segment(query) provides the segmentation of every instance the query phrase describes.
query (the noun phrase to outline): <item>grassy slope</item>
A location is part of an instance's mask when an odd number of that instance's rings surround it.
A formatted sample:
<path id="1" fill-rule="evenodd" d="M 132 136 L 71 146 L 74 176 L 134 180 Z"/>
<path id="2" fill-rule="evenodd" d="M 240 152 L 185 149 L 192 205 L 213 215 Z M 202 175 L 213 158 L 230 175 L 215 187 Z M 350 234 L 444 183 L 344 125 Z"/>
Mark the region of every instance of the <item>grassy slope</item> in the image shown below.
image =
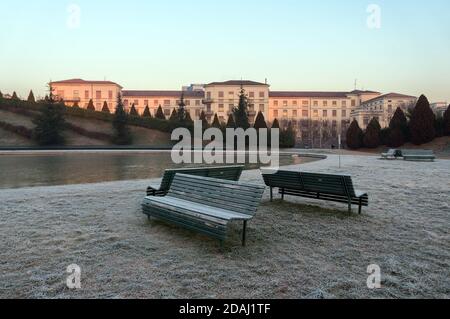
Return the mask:
<path id="1" fill-rule="evenodd" d="M 145 146 L 164 146 L 170 144 L 170 138 L 169 134 L 158 131 L 137 127 L 130 127 L 131 131 L 134 137 L 134 145 Z M 113 132 L 111 124 L 103 121 L 92 119 L 85 119 L 69 116 L 65 120 L 73 124 L 93 132 L 102 132 L 108 134 L 112 134 Z M 68 146 L 100 146 L 109 145 L 109 143 L 94 139 L 88 138 L 71 131 L 66 131 L 65 134 Z M 34 142 L 25 139 L 12 133 L 8 133 L 3 130 L 0 133 L 0 146 L 35 146 Z M 21 115 L 1 110 L 0 111 L 0 118 L 4 121 L 14 125 L 20 125 L 29 128 L 34 128 L 31 118 Z"/>

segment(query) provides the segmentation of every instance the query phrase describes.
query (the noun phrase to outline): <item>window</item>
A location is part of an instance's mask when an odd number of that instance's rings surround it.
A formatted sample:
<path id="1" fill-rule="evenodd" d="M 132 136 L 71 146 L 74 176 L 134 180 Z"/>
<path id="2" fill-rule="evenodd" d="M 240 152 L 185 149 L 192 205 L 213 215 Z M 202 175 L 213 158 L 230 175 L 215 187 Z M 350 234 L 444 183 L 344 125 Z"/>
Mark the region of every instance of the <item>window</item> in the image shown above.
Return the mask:
<path id="1" fill-rule="evenodd" d="M 228 91 L 229 96 L 234 96 L 234 92 L 230 91 L 229 93 Z"/>
<path id="2" fill-rule="evenodd" d="M 337 101 L 332 101 L 332 105 L 335 106 L 337 106 Z"/>
<path id="3" fill-rule="evenodd" d="M 275 100 L 274 102 L 274 106 L 278 106 L 279 104 L 278 100 Z"/>
<path id="4" fill-rule="evenodd" d="M 303 101 L 302 102 L 303 107 L 304 106 L 308 106 L 309 105 L 309 101 L 305 100 Z"/>
<path id="5" fill-rule="evenodd" d="M 135 106 L 138 106 L 139 104 L 139 100 L 134 100 L 134 102 L 133 102 Z"/>
<path id="6" fill-rule="evenodd" d="M 169 109 L 164 109 L 164 115 L 166 116 L 170 116 L 171 114 L 171 110 Z"/>
<path id="7" fill-rule="evenodd" d="M 298 101 L 297 103 L 297 101 L 293 101 L 293 105 L 296 106 L 297 106 Z"/>
<path id="8" fill-rule="evenodd" d="M 328 114 L 327 110 L 323 110 L 323 116 L 325 119 L 328 115 Z"/>
<path id="9" fill-rule="evenodd" d="M 200 106 L 200 102 L 202 102 L 200 100 L 196 100 L 195 102 L 195 106 Z"/>
<path id="10" fill-rule="evenodd" d="M 284 107 L 288 106 L 288 101 L 283 101 L 283 106 L 286 106 Z"/>
<path id="11" fill-rule="evenodd" d="M 207 100 L 211 100 L 211 92 L 207 92 L 206 96 L 207 94 Z"/>
<path id="12" fill-rule="evenodd" d="M 307 110 L 303 110 L 302 113 L 302 117 L 308 118 L 307 117 L 309 116 L 309 112 Z"/>
<path id="13" fill-rule="evenodd" d="M 296 118 L 298 115 L 298 114 L 297 110 L 293 110 L 292 115 L 292 117 Z"/>
<path id="14" fill-rule="evenodd" d="M 113 92 L 111 89 L 108 93 L 108 96 L 110 100 L 113 99 Z"/>
<path id="15" fill-rule="evenodd" d="M 342 101 L 342 107 L 346 107 L 347 105 L 347 101 L 343 100 L 345 101 Z"/>
<path id="16" fill-rule="evenodd" d="M 149 101 L 148 100 L 144 100 L 144 106 L 148 106 L 149 105 Z"/>
<path id="17" fill-rule="evenodd" d="M 97 100 L 102 99 L 102 92 L 100 91 L 96 91 L 96 98 Z"/>
<path id="18" fill-rule="evenodd" d="M 314 110 L 313 112 L 313 116 L 316 117 L 318 117 L 318 110 Z"/>
<path id="19" fill-rule="evenodd" d="M 283 117 L 286 118 L 288 117 L 288 110 L 283 110 Z"/>
<path id="20" fill-rule="evenodd" d="M 224 98 L 224 92 L 223 91 L 219 91 L 218 95 L 220 99 L 221 98 Z"/>
<path id="21" fill-rule="evenodd" d="M 337 110 L 333 110 L 332 112 L 332 116 L 335 117 L 337 117 Z"/>
<path id="22" fill-rule="evenodd" d="M 74 90 L 73 93 L 73 95 L 74 99 L 78 99 L 79 97 L 79 91 L 78 90 Z"/>
<path id="23" fill-rule="evenodd" d="M 265 105 L 264 104 L 260 104 L 259 107 L 259 111 L 264 113 L 265 111 Z"/>
<path id="24" fill-rule="evenodd" d="M 89 99 L 89 91 L 86 90 L 85 93 L 85 99 Z"/>
<path id="25" fill-rule="evenodd" d="M 123 105 L 127 107 L 129 105 L 129 101 L 126 99 L 122 102 L 125 104 Z"/>
<path id="26" fill-rule="evenodd" d="M 158 100 L 154 100 L 154 106 L 159 106 L 159 101 Z"/>
<path id="27" fill-rule="evenodd" d="M 166 106 L 170 105 L 170 100 L 164 100 L 164 105 Z M 169 111 L 170 113 L 170 110 Z"/>
<path id="28" fill-rule="evenodd" d="M 265 92 L 260 92 L 259 95 L 260 98 L 265 98 Z"/>
<path id="29" fill-rule="evenodd" d="M 255 97 L 255 93 L 253 92 L 249 92 L 249 96 L 250 98 L 254 98 Z"/>
<path id="30" fill-rule="evenodd" d="M 343 118 L 347 117 L 347 111 L 346 110 L 342 110 L 342 117 L 345 117 Z"/>
<path id="31" fill-rule="evenodd" d="M 219 111 L 222 112 L 224 111 L 224 104 L 219 104 L 218 107 L 219 107 Z"/>
<path id="32" fill-rule="evenodd" d="M 191 101 L 189 100 L 185 100 L 185 102 L 186 106 L 190 106 L 191 105 Z"/>
<path id="33" fill-rule="evenodd" d="M 328 106 L 328 101 L 323 101 L 323 106 L 326 106 L 324 107 Z"/>
<path id="34" fill-rule="evenodd" d="M 318 101 L 313 101 L 313 106 L 318 106 Z"/>
<path id="35" fill-rule="evenodd" d="M 278 111 L 279 110 L 274 110 L 273 113 L 274 118 L 278 118 L 278 114 L 279 116 Z"/>
<path id="36" fill-rule="evenodd" d="M 356 100 L 352 100 L 351 102 L 351 106 L 354 107 L 356 106 Z"/>

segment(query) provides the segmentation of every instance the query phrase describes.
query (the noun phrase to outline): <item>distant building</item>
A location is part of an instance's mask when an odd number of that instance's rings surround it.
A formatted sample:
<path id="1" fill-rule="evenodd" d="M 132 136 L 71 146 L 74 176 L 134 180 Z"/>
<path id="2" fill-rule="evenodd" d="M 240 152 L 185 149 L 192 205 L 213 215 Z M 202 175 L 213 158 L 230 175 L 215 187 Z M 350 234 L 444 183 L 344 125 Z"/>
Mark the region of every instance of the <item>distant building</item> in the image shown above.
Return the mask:
<path id="1" fill-rule="evenodd" d="M 382 128 L 389 126 L 389 124 L 397 108 L 401 108 L 406 113 L 411 108 L 413 108 L 417 101 L 417 97 L 396 93 L 388 93 L 390 94 L 381 95 L 361 103 L 360 107 L 352 111 L 350 115 L 351 119 L 356 119 L 362 129 L 365 129 L 369 123 L 373 118 L 377 118 Z"/>
<path id="2" fill-rule="evenodd" d="M 430 106 L 436 115 L 442 117 L 448 108 L 449 104 L 446 102 L 434 102 L 436 103 L 431 103 Z"/>

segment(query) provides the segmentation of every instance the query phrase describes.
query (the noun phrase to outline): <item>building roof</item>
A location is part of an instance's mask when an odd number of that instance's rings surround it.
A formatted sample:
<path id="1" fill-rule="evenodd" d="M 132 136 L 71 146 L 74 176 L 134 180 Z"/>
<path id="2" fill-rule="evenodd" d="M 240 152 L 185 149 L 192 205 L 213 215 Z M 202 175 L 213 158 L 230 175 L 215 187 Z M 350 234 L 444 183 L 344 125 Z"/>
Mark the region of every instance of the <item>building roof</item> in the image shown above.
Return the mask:
<path id="1" fill-rule="evenodd" d="M 367 90 L 354 90 L 350 92 L 348 93 L 350 94 L 381 94 L 380 92 Z"/>
<path id="2" fill-rule="evenodd" d="M 268 84 L 264 83 L 257 82 L 253 81 L 245 80 L 229 80 L 231 81 L 219 82 L 213 82 L 206 85 L 207 86 L 219 85 L 224 86 L 265 86 L 269 86 Z"/>
<path id="3" fill-rule="evenodd" d="M 122 93 L 123 97 L 173 97 L 180 98 L 183 92 L 185 98 L 204 98 L 205 94 L 201 91 L 191 91 L 171 90 L 123 90 Z"/>
<path id="4" fill-rule="evenodd" d="M 268 93 L 270 97 L 283 98 L 347 98 L 348 92 L 322 92 L 302 91 L 273 91 Z"/>
<path id="5" fill-rule="evenodd" d="M 372 102 L 377 100 L 389 98 L 398 98 L 413 99 L 417 99 L 417 97 L 398 93 L 390 93 L 382 95 L 381 95 L 375 98 L 368 100 L 365 102 L 363 104 Z"/>
<path id="6" fill-rule="evenodd" d="M 116 85 L 122 88 L 123 87 L 114 82 L 110 81 L 88 81 L 81 79 L 68 79 L 70 80 L 52 81 L 51 84 L 84 84 L 107 85 Z"/>

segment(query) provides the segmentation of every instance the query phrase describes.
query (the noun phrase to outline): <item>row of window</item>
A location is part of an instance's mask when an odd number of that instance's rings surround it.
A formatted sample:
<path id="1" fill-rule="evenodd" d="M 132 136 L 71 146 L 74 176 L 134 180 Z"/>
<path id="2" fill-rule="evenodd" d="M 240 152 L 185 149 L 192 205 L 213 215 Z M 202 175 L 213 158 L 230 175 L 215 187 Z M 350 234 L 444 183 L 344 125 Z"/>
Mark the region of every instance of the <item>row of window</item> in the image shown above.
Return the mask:
<path id="1" fill-rule="evenodd" d="M 177 105 L 181 102 L 178 99 L 177 101 L 171 100 L 161 100 L 163 101 L 158 100 L 154 100 L 151 102 L 148 100 L 143 100 L 143 102 L 142 106 L 150 106 L 149 102 L 150 103 L 153 103 L 153 106 L 158 107 L 159 105 L 166 106 Z M 183 100 L 187 107 L 193 105 L 198 106 L 202 106 L 202 104 L 201 100 Z M 131 100 L 125 99 L 124 101 L 124 105 L 126 106 L 130 106 L 130 104 L 134 104 L 136 106 L 140 106 L 140 100 Z"/>
<path id="2" fill-rule="evenodd" d="M 334 117 L 338 117 L 338 110 L 333 110 L 329 111 L 327 110 L 323 110 L 322 113 L 322 118 L 326 118 L 330 116 L 336 118 Z M 309 111 L 307 110 L 302 110 L 300 115 L 304 118 L 308 118 L 309 116 Z M 283 118 L 285 118 L 289 117 L 289 113 L 288 110 L 283 110 L 281 114 Z M 280 114 L 279 110 L 274 110 L 273 113 L 273 117 L 277 119 L 280 115 Z M 293 110 L 291 114 L 292 114 L 293 119 L 294 118 L 298 117 L 300 113 L 296 110 Z M 341 110 L 341 116 L 344 118 L 348 117 L 347 116 L 347 110 Z M 317 110 L 313 110 L 312 115 L 314 117 L 319 117 L 319 111 Z"/>
<path id="3" fill-rule="evenodd" d="M 276 100 L 274 100 L 273 103 L 274 106 L 279 106 L 281 105 L 285 107 L 289 106 L 289 101 L 287 100 L 282 101 Z M 331 101 L 324 100 L 321 105 L 326 107 L 331 105 L 332 106 L 338 106 L 338 101 L 334 100 L 330 102 Z M 310 101 L 306 100 L 304 100 L 300 102 L 302 106 L 310 106 Z M 348 106 L 347 100 L 343 100 L 340 105 L 344 108 Z M 293 100 L 295 101 L 291 101 L 291 105 L 294 106 L 299 106 L 299 101 Z M 319 106 L 319 102 L 318 100 L 314 100 L 313 102 L 312 100 L 312 106 Z M 351 100 L 351 104 L 350 102 L 351 107 L 356 107 L 356 100 Z"/>
<path id="4" fill-rule="evenodd" d="M 266 98 L 266 92 L 258 92 L 258 94 L 255 93 L 257 92 L 249 92 L 248 97 L 250 98 L 254 98 L 257 96 L 262 99 Z M 225 98 L 225 92 L 223 91 L 219 91 L 218 93 L 218 97 L 221 98 Z M 235 92 L 231 91 L 228 92 L 228 97 L 233 97 L 235 96 Z M 208 99 L 211 99 L 211 95 L 212 93 L 208 91 L 206 94 Z"/>
<path id="5" fill-rule="evenodd" d="M 95 92 L 95 99 L 100 100 L 106 98 L 102 95 L 102 91 L 98 90 L 96 91 Z M 73 99 L 78 100 L 81 98 L 80 95 L 80 91 L 78 90 L 74 90 L 73 93 Z M 65 99 L 65 91 L 63 90 L 58 90 L 56 95 L 60 98 Z M 84 99 L 91 99 L 90 91 L 85 89 L 84 94 Z M 114 98 L 114 92 L 111 90 L 109 90 L 107 96 L 108 94 L 108 99 L 111 100 Z"/>
<path id="6" fill-rule="evenodd" d="M 224 112 L 225 110 L 225 104 L 218 104 L 218 108 L 219 112 Z M 263 112 L 264 114 L 265 110 L 265 104 L 260 104 L 258 108 L 258 111 Z M 236 106 L 233 104 L 229 104 L 228 107 L 228 111 L 231 112 Z M 249 111 L 255 111 L 255 106 L 253 105 L 249 105 L 248 108 Z"/>

